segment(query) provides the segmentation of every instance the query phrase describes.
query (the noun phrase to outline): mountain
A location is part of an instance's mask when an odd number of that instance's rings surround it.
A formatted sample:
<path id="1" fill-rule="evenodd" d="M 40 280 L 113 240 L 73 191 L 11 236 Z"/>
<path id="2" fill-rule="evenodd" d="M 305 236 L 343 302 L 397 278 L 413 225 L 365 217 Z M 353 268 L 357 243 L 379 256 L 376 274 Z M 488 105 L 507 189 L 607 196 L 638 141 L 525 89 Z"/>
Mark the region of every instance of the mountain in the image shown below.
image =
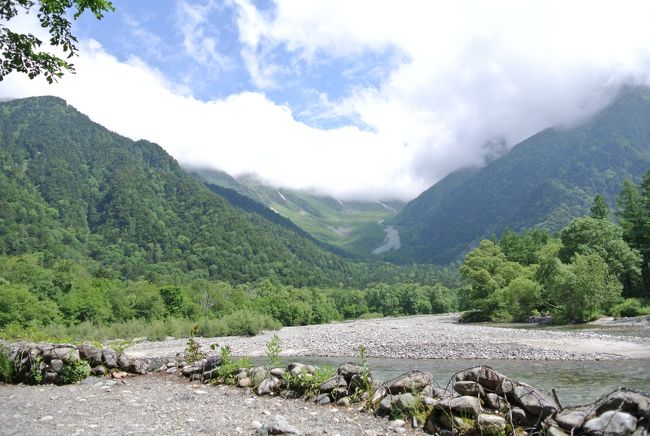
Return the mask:
<path id="1" fill-rule="evenodd" d="M 388 252 L 386 258 L 399 262 L 421 262 L 445 264 L 457 259 L 489 235 L 500 235 L 506 228 L 517 232 L 536 225 L 556 232 L 573 218 L 587 213 L 596 194 L 603 194 L 610 205 L 614 206 L 623 180 L 627 178 L 637 181 L 650 166 L 650 91 L 646 88 L 626 88 L 604 109 L 585 124 L 570 128 L 549 128 L 516 145 L 510 152 L 482 168 L 466 169 L 451 174 L 408 203 L 391 222 L 399 229 L 402 246 L 400 250 Z"/>
<path id="2" fill-rule="evenodd" d="M 91 265 L 98 274 L 155 280 L 166 277 L 177 281 L 184 277 L 217 279 L 238 283 L 267 278 L 298 286 L 341 282 L 349 273 L 346 261 L 319 246 L 299 230 L 260 214 L 236 208 L 188 174 L 159 146 L 147 141 L 133 141 L 114 133 L 95 123 L 61 99 L 53 97 L 36 97 L 0 103 L 0 254 L 42 253 L 48 260 L 62 258 Z"/>
<path id="3" fill-rule="evenodd" d="M 370 256 L 373 250 L 382 244 L 385 237 L 383 227 L 379 222 L 393 218 L 405 204 L 399 201 L 374 202 L 370 201 L 343 201 L 330 196 L 316 195 L 308 192 L 284 188 L 275 188 L 260 182 L 257 178 L 250 176 L 243 176 L 236 179 L 220 170 L 188 168 L 190 172 L 197 174 L 210 184 L 233 190 L 262 204 L 271 210 L 288 219 L 319 241 L 327 245 L 358 256 Z"/>

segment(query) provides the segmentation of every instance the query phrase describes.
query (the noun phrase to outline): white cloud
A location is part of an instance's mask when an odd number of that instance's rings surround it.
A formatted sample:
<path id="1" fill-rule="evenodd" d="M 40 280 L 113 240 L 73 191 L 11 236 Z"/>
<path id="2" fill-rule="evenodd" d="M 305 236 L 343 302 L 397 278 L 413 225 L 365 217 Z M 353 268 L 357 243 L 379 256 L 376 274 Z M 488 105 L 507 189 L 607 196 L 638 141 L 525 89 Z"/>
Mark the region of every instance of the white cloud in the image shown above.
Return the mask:
<path id="1" fill-rule="evenodd" d="M 292 67 L 291 62 L 317 63 L 321 57 L 352 59 L 370 51 L 394 50 L 402 54 L 378 87 L 358 88 L 341 101 L 332 101 L 327 94 L 318 95 L 324 111 L 300 114 L 312 119 L 352 115 L 369 130 L 349 126 L 324 131 L 297 121 L 289 107 L 272 101 L 260 91 L 241 92 L 219 100 L 203 102 L 192 97 L 192 90 L 168 81 L 162 74 L 135 57 L 121 63 L 94 41 L 81 42 L 82 55 L 75 63 L 79 74 L 64 77 L 56 87 L 14 75 L 0 83 L 0 96 L 59 95 L 101 124 L 135 139 L 144 138 L 157 142 L 182 163 L 214 166 L 236 175 L 253 172 L 279 186 L 313 189 L 342 198 L 410 198 L 459 166 L 482 163 L 485 156 L 495 151 L 485 146 L 491 141 L 505 141 L 508 147 L 550 125 L 579 122 L 603 104 L 619 84 L 647 82 L 650 63 L 650 28 L 645 22 L 650 6 L 643 2 L 502 2 L 350 1 L 328 0 L 321 1 L 277 0 L 273 12 L 261 12 L 246 0 L 236 0 L 242 56 L 258 89 L 283 86 L 278 79 Z M 215 44 L 209 42 L 207 5 L 196 7 L 180 1 L 188 51 L 206 57 L 206 62 L 219 62 Z M 280 49 L 296 57 L 279 64 L 276 51 Z"/>

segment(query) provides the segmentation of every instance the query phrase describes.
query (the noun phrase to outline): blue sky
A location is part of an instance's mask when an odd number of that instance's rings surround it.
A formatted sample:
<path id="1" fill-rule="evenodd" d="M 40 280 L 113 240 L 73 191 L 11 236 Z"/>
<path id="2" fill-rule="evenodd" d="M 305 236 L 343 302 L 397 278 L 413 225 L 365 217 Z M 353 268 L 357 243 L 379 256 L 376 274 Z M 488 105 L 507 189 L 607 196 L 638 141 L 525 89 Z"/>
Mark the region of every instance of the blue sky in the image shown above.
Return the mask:
<path id="1" fill-rule="evenodd" d="M 74 60 L 77 70 L 54 85 L 13 74 L 0 83 L 0 97 L 14 98 L 35 95 L 57 94 L 101 124 L 125 136 L 157 142 L 184 165 L 213 167 L 237 175 L 254 174 L 274 186 L 309 190 L 343 199 L 411 199 L 451 172 L 462 167 L 482 165 L 498 143 L 507 149 L 546 127 L 581 123 L 609 102 L 623 84 L 650 84 L 650 4 L 646 1 L 522 0 L 435 2 L 424 0 L 156 0 L 113 0 L 117 10 L 100 21 L 85 15 L 72 27 L 79 40 L 80 56 Z M 46 36 L 33 15 L 16 17 L 8 24 L 15 30 Z"/>

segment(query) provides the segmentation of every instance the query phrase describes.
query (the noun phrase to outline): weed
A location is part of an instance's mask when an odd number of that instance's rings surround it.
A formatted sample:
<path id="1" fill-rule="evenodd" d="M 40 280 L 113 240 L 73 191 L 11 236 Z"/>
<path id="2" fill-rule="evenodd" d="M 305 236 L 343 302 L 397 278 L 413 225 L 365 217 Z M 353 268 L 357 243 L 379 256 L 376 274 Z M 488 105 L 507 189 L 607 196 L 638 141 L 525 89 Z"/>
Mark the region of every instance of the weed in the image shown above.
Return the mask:
<path id="1" fill-rule="evenodd" d="M 14 376 L 14 366 L 7 353 L 4 349 L 0 348 L 0 382 L 12 383 Z"/>
<path id="2" fill-rule="evenodd" d="M 314 399 L 319 393 L 320 385 L 334 375 L 335 369 L 327 365 L 323 365 L 325 366 L 317 368 L 314 374 L 310 374 L 303 368 L 302 372 L 297 375 L 293 375 L 288 372 L 283 377 L 287 385 L 287 389 L 295 392 L 299 395 L 308 399 Z"/>
<path id="3" fill-rule="evenodd" d="M 195 340 L 195 336 L 199 333 L 199 324 L 195 324 L 192 328 L 187 342 L 187 346 L 185 350 L 185 358 L 186 362 L 190 364 L 198 361 L 205 358 L 205 354 L 201 350 L 201 346 L 199 342 Z"/>
<path id="4" fill-rule="evenodd" d="M 269 359 L 269 363 L 270 367 L 278 367 L 282 364 L 281 360 L 279 356 L 280 352 L 281 352 L 280 339 L 275 333 L 270 341 L 266 345 L 267 351 L 267 355 Z"/>
<path id="5" fill-rule="evenodd" d="M 68 361 L 66 364 L 65 362 L 63 370 L 61 373 L 61 380 L 63 384 L 70 384 L 78 382 L 87 378 L 90 374 L 90 366 L 86 361 L 80 360 L 74 361 Z"/>
<path id="6" fill-rule="evenodd" d="M 252 364 L 249 358 L 245 357 L 233 360 L 231 356 L 231 351 L 230 347 L 226 346 L 221 348 L 220 353 L 222 361 L 220 365 L 217 369 L 217 377 L 213 380 L 217 383 L 223 383 L 231 385 L 235 385 L 237 381 L 235 376 L 241 369 L 250 368 Z"/>
<path id="7" fill-rule="evenodd" d="M 44 379 L 43 374 L 43 364 L 42 359 L 39 355 L 32 360 L 27 363 L 29 366 L 26 372 L 25 377 L 25 383 L 35 385 L 42 384 Z"/>

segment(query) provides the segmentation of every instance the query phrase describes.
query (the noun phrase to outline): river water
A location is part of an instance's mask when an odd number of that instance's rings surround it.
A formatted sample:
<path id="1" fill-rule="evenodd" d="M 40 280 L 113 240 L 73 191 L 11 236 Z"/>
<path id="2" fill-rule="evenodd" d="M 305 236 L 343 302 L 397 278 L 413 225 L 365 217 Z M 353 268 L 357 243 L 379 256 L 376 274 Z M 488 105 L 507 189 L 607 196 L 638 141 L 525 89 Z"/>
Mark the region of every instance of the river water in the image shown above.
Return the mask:
<path id="1" fill-rule="evenodd" d="M 479 360 L 445 359 L 386 359 L 368 358 L 368 365 L 374 377 L 380 380 L 387 380 L 411 370 L 418 370 L 430 372 L 440 387 L 445 387 L 452 375 L 461 370 L 483 364 L 488 365 L 512 379 L 523 382 L 548 391 L 555 388 L 563 406 L 589 403 L 621 386 L 625 386 L 650 393 L 650 361 L 646 360 L 568 361 Z M 355 358 L 325 357 L 297 357 L 285 359 L 287 363 L 293 360 L 320 366 L 329 365 L 335 368 L 344 362 L 355 361 Z"/>
<path id="2" fill-rule="evenodd" d="M 383 225 L 383 220 L 377 223 L 383 227 L 386 234 L 385 239 L 382 245 L 373 250 L 371 253 L 377 255 L 394 249 L 398 250 L 401 246 L 401 242 L 398 230 L 394 226 L 390 225 Z"/>

